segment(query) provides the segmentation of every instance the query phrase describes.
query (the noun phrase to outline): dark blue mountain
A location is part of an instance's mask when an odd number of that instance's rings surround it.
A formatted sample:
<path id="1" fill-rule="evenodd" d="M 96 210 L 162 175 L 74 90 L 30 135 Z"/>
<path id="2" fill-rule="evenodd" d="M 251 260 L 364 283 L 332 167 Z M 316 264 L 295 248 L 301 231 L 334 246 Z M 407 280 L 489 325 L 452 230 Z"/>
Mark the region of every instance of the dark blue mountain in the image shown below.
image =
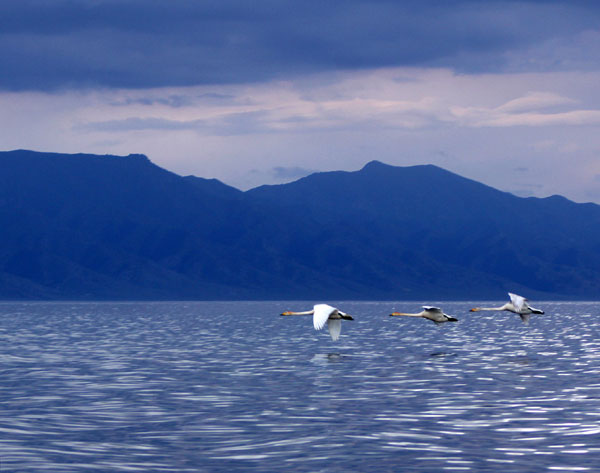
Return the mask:
<path id="1" fill-rule="evenodd" d="M 72 155 L 18 151 L 0 153 L 0 299 L 319 299 L 393 299 L 502 298 L 507 289 L 535 297 L 600 298 L 600 205 L 577 204 L 557 196 L 544 199 L 516 197 L 433 166 L 394 167 L 373 161 L 359 171 L 318 173 L 288 184 L 260 187 L 243 193 L 214 179 L 178 176 L 153 164 L 143 155 L 116 156 Z"/>
<path id="2" fill-rule="evenodd" d="M 600 294 L 600 206 L 592 204 L 577 204 L 558 196 L 542 199 L 516 197 L 433 166 L 394 167 L 373 161 L 357 172 L 335 172 L 314 174 L 290 184 L 260 187 L 247 192 L 255 198 L 279 205 L 291 214 L 310 215 L 321 236 L 316 243 L 306 241 L 301 251 L 296 252 L 303 260 L 335 272 L 345 265 L 359 265 L 352 270 L 355 279 L 367 281 L 406 294 L 421 294 L 423 288 L 446 297 L 490 294 L 499 288 L 550 295 L 566 294 L 597 298 Z"/>

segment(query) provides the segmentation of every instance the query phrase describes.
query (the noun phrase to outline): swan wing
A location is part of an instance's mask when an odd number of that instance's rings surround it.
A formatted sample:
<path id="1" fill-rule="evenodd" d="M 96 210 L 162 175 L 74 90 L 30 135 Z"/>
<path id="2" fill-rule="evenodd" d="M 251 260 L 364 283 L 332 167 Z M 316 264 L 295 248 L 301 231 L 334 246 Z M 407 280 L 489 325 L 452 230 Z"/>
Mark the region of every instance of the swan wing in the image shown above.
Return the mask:
<path id="1" fill-rule="evenodd" d="M 328 324 L 328 328 L 332 339 L 334 341 L 338 340 L 339 337 L 341 332 L 341 319 L 329 319 L 327 323 Z"/>
<path id="2" fill-rule="evenodd" d="M 442 308 L 440 308 L 433 306 L 422 306 L 425 311 L 435 313 L 443 313 L 441 309 Z"/>
<path id="3" fill-rule="evenodd" d="M 526 306 L 526 302 L 528 300 L 521 296 L 512 293 L 508 293 L 512 303 L 519 312 Z"/>
<path id="4" fill-rule="evenodd" d="M 313 323 L 315 330 L 320 330 L 324 327 L 326 323 L 329 318 L 330 314 L 336 310 L 335 308 L 326 304 L 318 304 L 314 306 Z"/>

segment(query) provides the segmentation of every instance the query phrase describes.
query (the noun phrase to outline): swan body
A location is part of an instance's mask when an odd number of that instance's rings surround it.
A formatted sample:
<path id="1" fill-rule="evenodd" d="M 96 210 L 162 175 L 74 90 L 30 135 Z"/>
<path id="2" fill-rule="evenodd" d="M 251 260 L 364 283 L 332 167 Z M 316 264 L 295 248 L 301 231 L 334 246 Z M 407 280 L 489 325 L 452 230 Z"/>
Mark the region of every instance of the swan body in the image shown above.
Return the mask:
<path id="1" fill-rule="evenodd" d="M 459 320 L 444 313 L 440 308 L 432 306 L 423 306 L 423 311 L 419 313 L 407 313 L 395 312 L 390 314 L 390 316 L 398 316 L 421 317 L 430 320 L 437 324 L 447 322 L 455 322 Z"/>
<path id="2" fill-rule="evenodd" d="M 332 340 L 335 341 L 339 338 L 341 331 L 341 320 L 354 320 L 353 317 L 341 311 L 336 308 L 326 304 L 316 304 L 312 310 L 298 312 L 286 311 L 281 314 L 282 316 L 301 315 L 313 315 L 313 325 L 316 330 L 321 330 L 325 325 L 327 323 Z"/>
<path id="3" fill-rule="evenodd" d="M 521 296 L 512 293 L 508 293 L 511 301 L 499 307 L 483 308 L 476 307 L 470 310 L 471 312 L 484 311 L 508 311 L 520 315 L 522 322 L 528 322 L 531 314 L 544 314 L 544 310 L 537 309 L 530 306 L 527 299 Z"/>

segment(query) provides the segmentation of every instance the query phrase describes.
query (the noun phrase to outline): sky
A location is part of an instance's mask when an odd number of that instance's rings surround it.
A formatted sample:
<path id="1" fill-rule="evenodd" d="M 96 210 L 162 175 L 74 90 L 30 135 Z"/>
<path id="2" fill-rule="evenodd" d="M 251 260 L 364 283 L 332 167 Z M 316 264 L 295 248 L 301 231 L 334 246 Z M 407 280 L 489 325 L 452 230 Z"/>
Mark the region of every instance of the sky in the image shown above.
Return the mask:
<path id="1" fill-rule="evenodd" d="M 217 179 L 243 190 L 260 185 L 288 182 L 317 171 L 357 170 L 373 159 L 394 165 L 433 164 L 519 196 L 563 195 L 577 202 L 600 202 L 600 2 L 593 0 L 345 0 L 202 0 L 1 0 L 0 13 L 0 150 L 25 149 L 71 153 L 117 154 L 144 153 L 156 164 L 176 173 Z"/>

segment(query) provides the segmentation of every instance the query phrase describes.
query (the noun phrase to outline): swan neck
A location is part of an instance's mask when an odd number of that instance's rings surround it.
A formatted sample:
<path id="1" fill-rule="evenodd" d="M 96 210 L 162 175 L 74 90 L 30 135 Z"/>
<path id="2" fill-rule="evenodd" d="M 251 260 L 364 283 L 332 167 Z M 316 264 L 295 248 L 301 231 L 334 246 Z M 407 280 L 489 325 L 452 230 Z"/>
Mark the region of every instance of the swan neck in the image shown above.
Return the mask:
<path id="1" fill-rule="evenodd" d="M 281 315 L 287 316 L 296 315 L 312 315 L 314 314 L 314 310 L 310 310 L 308 311 L 302 311 L 298 312 L 290 311 L 283 312 Z"/>

